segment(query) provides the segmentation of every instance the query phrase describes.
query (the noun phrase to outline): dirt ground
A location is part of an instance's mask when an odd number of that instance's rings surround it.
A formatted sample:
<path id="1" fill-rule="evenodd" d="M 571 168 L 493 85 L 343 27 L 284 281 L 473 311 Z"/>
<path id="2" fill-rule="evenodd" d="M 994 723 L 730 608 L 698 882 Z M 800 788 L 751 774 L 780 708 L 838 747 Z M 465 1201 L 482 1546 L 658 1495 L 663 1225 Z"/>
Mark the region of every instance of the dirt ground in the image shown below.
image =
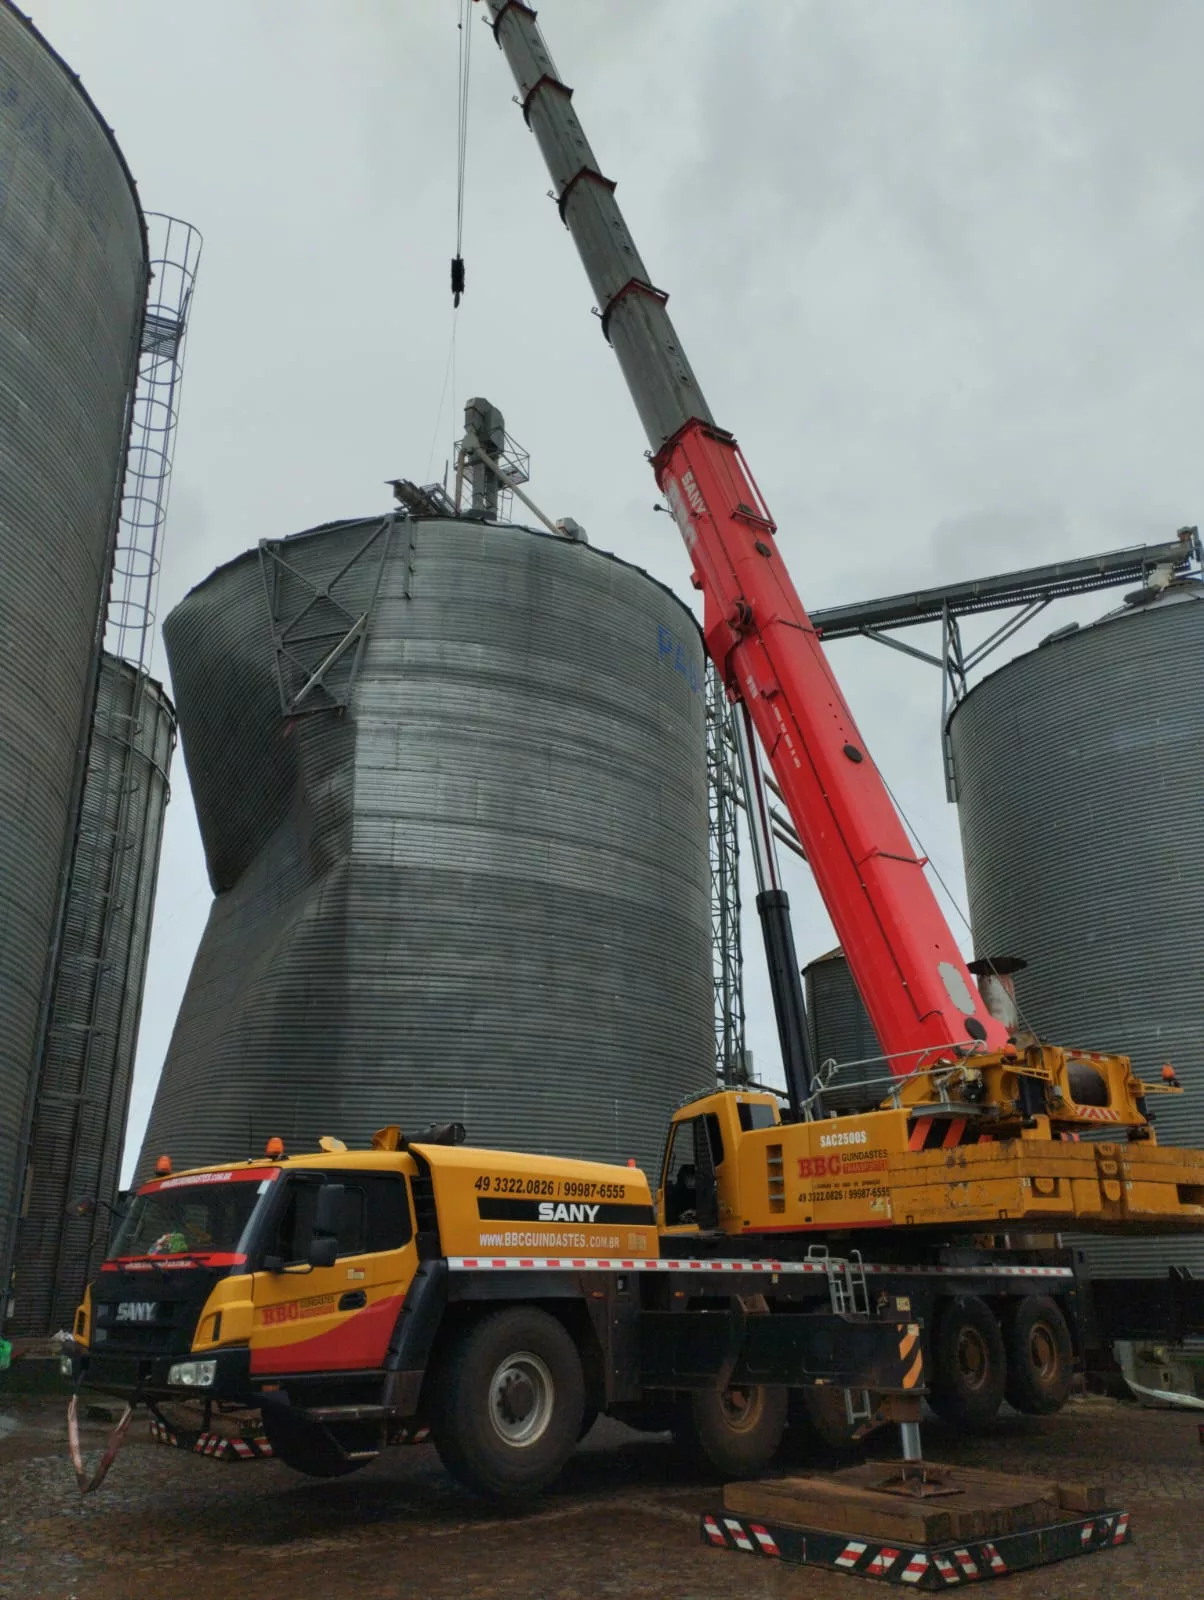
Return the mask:
<path id="1" fill-rule="evenodd" d="M 218 1464 L 152 1445 L 138 1428 L 99 1493 L 81 1501 L 66 1456 L 61 1400 L 6 1400 L 0 1392 L 0 1596 L 5 1600 L 238 1600 L 315 1600 L 346 1596 L 395 1600 L 730 1600 L 734 1597 L 852 1597 L 889 1591 L 869 1581 L 702 1547 L 696 1526 L 700 1511 L 720 1505 L 718 1494 L 669 1444 L 603 1421 L 580 1447 L 557 1491 L 524 1515 L 505 1515 L 473 1501 L 449 1481 L 431 1447 L 392 1452 L 350 1478 L 326 1482 L 302 1479 L 277 1462 Z M 1001 1416 L 987 1436 L 958 1441 L 934 1421 L 923 1430 L 929 1457 L 1078 1480 L 1104 1478 L 1133 1517 L 1135 1544 L 1000 1581 L 1000 1600 L 1194 1599 L 1201 1594 L 1199 1542 L 1204 1535 L 1204 1456 L 1194 1415 L 1147 1411 L 1113 1401 L 1085 1398 L 1051 1420 Z M 98 1449 L 104 1431 L 97 1426 L 87 1442 Z"/>

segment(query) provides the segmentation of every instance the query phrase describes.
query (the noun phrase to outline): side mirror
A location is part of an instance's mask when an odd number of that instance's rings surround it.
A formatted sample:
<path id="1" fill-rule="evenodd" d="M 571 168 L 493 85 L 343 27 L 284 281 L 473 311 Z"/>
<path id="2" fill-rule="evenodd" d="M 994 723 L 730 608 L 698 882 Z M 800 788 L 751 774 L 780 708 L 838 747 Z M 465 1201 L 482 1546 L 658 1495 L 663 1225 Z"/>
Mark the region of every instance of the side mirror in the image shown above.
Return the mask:
<path id="1" fill-rule="evenodd" d="M 336 1235 L 342 1218 L 345 1185 L 326 1183 L 319 1189 L 315 1205 L 313 1228 L 314 1234 Z"/>
<path id="2" fill-rule="evenodd" d="M 321 1237 L 316 1237 L 312 1240 L 308 1255 L 309 1264 L 314 1268 L 334 1266 L 337 1256 L 338 1242 L 333 1234 L 326 1234 Z"/>

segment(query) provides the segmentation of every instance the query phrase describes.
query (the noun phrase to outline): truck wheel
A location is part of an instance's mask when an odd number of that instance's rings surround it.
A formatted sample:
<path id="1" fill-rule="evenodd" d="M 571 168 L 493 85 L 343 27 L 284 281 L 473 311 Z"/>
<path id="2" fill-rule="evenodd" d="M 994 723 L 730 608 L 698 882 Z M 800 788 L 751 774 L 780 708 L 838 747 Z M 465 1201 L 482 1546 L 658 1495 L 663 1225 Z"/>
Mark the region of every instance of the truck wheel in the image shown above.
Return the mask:
<path id="1" fill-rule="evenodd" d="M 264 1433 L 274 1457 L 293 1470 L 312 1477 L 331 1478 L 346 1475 L 367 1465 L 372 1457 L 349 1460 L 325 1427 L 294 1417 L 281 1408 L 265 1406 L 261 1413 Z M 345 1449 L 370 1450 L 379 1440 L 379 1427 L 371 1436 L 340 1441 Z"/>
<path id="2" fill-rule="evenodd" d="M 709 1389 L 695 1391 L 690 1395 L 687 1419 L 678 1442 L 694 1446 L 721 1476 L 735 1478 L 752 1476 L 764 1470 L 777 1452 L 785 1431 L 788 1409 L 788 1389 L 777 1385 L 733 1385 L 725 1390 Z"/>
<path id="3" fill-rule="evenodd" d="M 538 1308 L 518 1307 L 500 1311 L 474 1324 L 463 1334 L 436 1376 L 432 1422 L 433 1439 L 445 1468 L 470 1490 L 494 1498 L 522 1498 L 537 1495 L 557 1477 L 576 1445 L 584 1413 L 585 1384 L 581 1361 L 571 1336 L 556 1319 Z"/>
<path id="4" fill-rule="evenodd" d="M 946 1300 L 938 1310 L 931 1362 L 929 1402 L 940 1417 L 952 1425 L 971 1429 L 985 1425 L 995 1416 L 1003 1399 L 1006 1379 L 1006 1359 L 1002 1333 L 989 1307 L 980 1297 L 970 1296 Z"/>
<path id="5" fill-rule="evenodd" d="M 1018 1412 L 1033 1415 L 1049 1415 L 1061 1409 L 1070 1395 L 1073 1370 L 1073 1348 L 1069 1328 L 1061 1311 L 1054 1301 L 1045 1297 L 1024 1297 L 1010 1307 L 1004 1318 L 1004 1335 L 1007 1357 L 1006 1399 Z"/>

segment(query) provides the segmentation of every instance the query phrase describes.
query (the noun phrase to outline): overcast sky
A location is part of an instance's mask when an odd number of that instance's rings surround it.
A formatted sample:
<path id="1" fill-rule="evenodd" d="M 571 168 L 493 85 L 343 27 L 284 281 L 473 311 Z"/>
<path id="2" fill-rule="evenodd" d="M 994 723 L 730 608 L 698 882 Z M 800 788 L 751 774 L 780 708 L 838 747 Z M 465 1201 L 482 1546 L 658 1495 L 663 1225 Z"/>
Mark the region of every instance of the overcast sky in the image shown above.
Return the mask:
<path id="1" fill-rule="evenodd" d="M 1189 0 L 570 0 L 543 0 L 539 18 L 585 127 L 671 312 L 718 421 L 737 434 L 780 525 L 782 548 L 811 607 L 1165 537 L 1200 515 L 1202 148 L 1198 69 L 1204 50 L 1204 9 Z M 387 507 L 386 476 L 440 477 L 468 395 L 492 398 L 531 455 L 535 499 L 688 596 L 687 561 L 670 518 L 658 515 L 642 430 L 594 317 L 584 272 L 547 196 L 549 181 L 477 5 L 471 90 L 465 246 L 469 288 L 458 318 L 454 379 L 440 415 L 453 318 L 446 280 L 455 227 L 457 0 L 27 0 L 36 23 L 77 72 L 113 127 L 147 206 L 194 222 L 206 238 L 188 353 L 159 615 L 213 568 L 263 538 Z M 962 894 L 956 818 L 940 787 L 937 673 L 871 644 L 835 644 L 834 660 L 867 741 L 934 859 Z M 210 896 L 182 759 L 176 759 L 127 1151 L 132 1164 Z M 834 942 L 803 869 L 789 873 L 802 961 Z M 776 1054 L 768 995 L 750 938 L 749 1035 L 762 1071 Z M 1103 610 L 1098 600 L 1038 624 L 1029 644 L 1060 622 Z"/>

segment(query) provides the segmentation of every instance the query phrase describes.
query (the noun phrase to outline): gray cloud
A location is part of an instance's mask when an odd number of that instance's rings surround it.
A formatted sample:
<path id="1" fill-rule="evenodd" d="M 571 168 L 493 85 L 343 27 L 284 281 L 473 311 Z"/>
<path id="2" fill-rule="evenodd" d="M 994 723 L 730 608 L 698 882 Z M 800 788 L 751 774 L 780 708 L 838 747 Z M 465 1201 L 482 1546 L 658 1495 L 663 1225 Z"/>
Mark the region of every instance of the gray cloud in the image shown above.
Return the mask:
<path id="1" fill-rule="evenodd" d="M 605 8 L 545 0 L 540 19 L 591 135 L 721 423 L 737 432 L 780 524 L 782 542 L 804 598 L 815 605 L 1163 536 L 1198 513 L 1202 338 L 1196 279 L 1204 238 L 1198 74 L 1204 15 L 1190 0 L 1144 7 L 1125 0 L 909 0 L 806 0 L 734 7 L 725 0 L 609 0 Z M 533 492 L 553 513 L 577 515 L 594 537 L 688 594 L 685 557 L 656 497 L 635 415 L 589 309 L 590 296 L 498 53 L 482 27 L 475 39 L 465 250 L 469 279 L 456 342 L 454 390 L 435 429 L 452 325 L 446 274 L 454 236 L 455 0 L 255 0 L 166 7 L 158 0 L 41 0 L 34 16 L 112 120 L 148 204 L 186 216 L 205 232 L 161 599 L 163 611 L 215 565 L 257 540 L 384 504 L 383 478 L 443 463 L 466 395 L 491 395 L 534 458 Z M 870 644 L 834 646 L 835 662 L 866 737 L 929 849 L 960 891 L 956 821 L 940 789 L 936 674 Z M 131 1132 L 135 1147 L 207 900 L 182 763 L 177 763 Z M 831 928 L 803 872 L 789 869 L 803 958 L 831 945 Z M 750 1034 L 763 1064 L 774 1056 L 769 997 L 750 947 Z"/>

